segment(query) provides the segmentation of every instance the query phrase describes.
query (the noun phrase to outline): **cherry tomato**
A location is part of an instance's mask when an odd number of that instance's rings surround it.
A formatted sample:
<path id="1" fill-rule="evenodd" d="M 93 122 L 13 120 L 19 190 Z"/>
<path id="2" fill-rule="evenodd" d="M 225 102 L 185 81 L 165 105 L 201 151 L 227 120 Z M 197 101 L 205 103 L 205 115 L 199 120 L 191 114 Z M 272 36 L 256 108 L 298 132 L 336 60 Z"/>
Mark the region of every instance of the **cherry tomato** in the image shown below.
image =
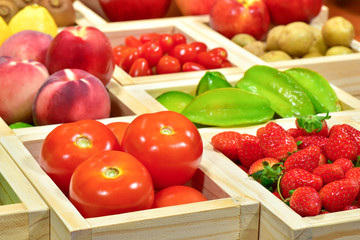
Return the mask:
<path id="1" fill-rule="evenodd" d="M 163 54 L 163 52 L 158 41 L 149 41 L 145 43 L 144 43 L 141 48 L 141 57 L 146 59 L 148 63 L 150 68 L 154 66 L 156 66 L 157 63 L 162 56 Z"/>
<path id="2" fill-rule="evenodd" d="M 201 42 L 192 42 L 191 45 L 195 47 L 196 54 L 197 53 L 203 52 L 207 51 L 207 45 L 205 43 Z"/>
<path id="3" fill-rule="evenodd" d="M 224 63 L 221 64 L 221 68 L 232 67 L 234 66 L 227 60 L 226 60 L 222 62 Z"/>
<path id="4" fill-rule="evenodd" d="M 207 52 L 203 52 L 198 54 L 196 58 L 196 62 L 204 66 L 205 68 L 210 69 L 221 68 L 221 66 L 223 62 L 223 58 L 218 55 L 218 54 L 208 51 Z"/>
<path id="5" fill-rule="evenodd" d="M 156 33 L 145 33 L 141 35 L 140 36 L 140 41 L 143 43 L 145 43 L 149 41 L 158 41 L 160 38 L 160 34 Z"/>
<path id="6" fill-rule="evenodd" d="M 138 39 L 135 37 L 131 35 L 129 37 L 128 35 L 125 39 L 125 44 L 126 46 L 139 48 L 143 43 Z"/>
<path id="7" fill-rule="evenodd" d="M 114 58 L 116 64 L 120 61 L 121 57 L 121 53 L 123 49 L 128 48 L 128 46 L 122 45 L 119 45 L 115 46 L 112 50 Z"/>
<path id="8" fill-rule="evenodd" d="M 129 124 L 128 122 L 111 122 L 106 125 L 113 133 L 116 137 L 119 143 L 120 144 L 121 144 L 123 136 Z"/>
<path id="9" fill-rule="evenodd" d="M 139 50 L 135 47 L 127 47 L 123 49 L 122 49 L 117 56 L 116 60 L 118 61 L 116 62 L 115 63 L 125 71 L 128 72 L 130 69 L 133 63 L 139 58 L 140 58 L 140 54 Z"/>
<path id="10" fill-rule="evenodd" d="M 169 34 L 161 34 L 159 40 L 160 45 L 163 51 L 163 53 L 166 53 L 172 49 L 174 45 L 174 41 L 171 35 Z"/>
<path id="11" fill-rule="evenodd" d="M 209 51 L 209 52 L 214 53 L 224 60 L 226 60 L 228 55 L 227 51 L 224 48 L 218 47 L 210 50 Z"/>
<path id="12" fill-rule="evenodd" d="M 195 125 L 187 118 L 183 115 L 179 113 L 171 111 L 160 111 L 160 112 L 144 114 L 138 116 L 132 121 L 124 135 L 122 143 L 122 149 L 135 157 L 144 164 L 151 174 L 156 191 L 169 186 L 177 185 L 181 185 L 187 182 L 194 174 L 200 165 L 203 149 L 202 139 Z"/>
<path id="13" fill-rule="evenodd" d="M 155 193 L 153 208 L 157 208 L 162 207 L 178 205 L 182 204 L 206 201 L 207 199 L 202 193 L 194 188 L 188 186 L 182 185 L 174 185 L 176 186 L 171 186 L 163 189 Z"/>
<path id="14" fill-rule="evenodd" d="M 54 128 L 46 137 L 42 145 L 40 154 L 39 163 L 44 170 L 64 193 L 68 194 L 70 179 L 75 168 L 81 163 L 96 153 L 106 150 L 119 150 L 120 148 L 119 144 L 115 136 L 109 128 L 104 124 L 95 120 L 83 120 L 75 122 L 62 124 Z"/>
<path id="15" fill-rule="evenodd" d="M 186 39 L 186 38 L 183 34 L 179 33 L 176 33 L 172 35 L 173 40 L 174 42 L 174 46 L 178 45 L 179 44 L 183 44 L 187 42 Z"/>
<path id="16" fill-rule="evenodd" d="M 185 62 L 182 66 L 182 70 L 183 72 L 196 71 L 206 70 L 207 69 L 203 66 L 197 63 L 193 62 Z"/>
<path id="17" fill-rule="evenodd" d="M 159 61 L 157 64 L 156 71 L 157 74 L 175 73 L 181 71 L 181 65 L 178 59 L 174 57 L 168 55 L 164 55 Z"/>
<path id="18" fill-rule="evenodd" d="M 119 151 L 103 151 L 92 156 L 87 160 L 82 163 L 75 169 L 70 182 L 69 199 L 83 216 L 85 218 L 96 217 L 117 214 L 134 211 L 147 209 L 151 208 L 154 198 L 154 190 L 151 177 L 147 169 L 135 158 L 127 153 Z"/>
<path id="19" fill-rule="evenodd" d="M 195 50 L 195 47 L 190 44 L 178 44 L 180 45 L 176 45 L 168 54 L 178 59 L 180 62 L 182 64 L 189 61 L 194 61 L 196 58 L 197 54 Z"/>
<path id="20" fill-rule="evenodd" d="M 133 77 L 146 76 L 152 75 L 152 73 L 151 69 L 148 64 L 147 60 L 143 58 L 137 58 L 139 59 L 135 60 L 131 67 L 129 71 L 129 75 Z"/>

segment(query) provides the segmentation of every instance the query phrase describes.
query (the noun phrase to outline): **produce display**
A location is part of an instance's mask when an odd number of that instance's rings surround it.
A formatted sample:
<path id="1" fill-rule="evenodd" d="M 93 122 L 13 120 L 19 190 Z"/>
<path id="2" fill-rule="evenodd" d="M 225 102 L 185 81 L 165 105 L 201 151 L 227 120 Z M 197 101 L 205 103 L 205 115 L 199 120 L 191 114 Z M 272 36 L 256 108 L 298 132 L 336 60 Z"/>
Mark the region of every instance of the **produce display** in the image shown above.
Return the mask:
<path id="1" fill-rule="evenodd" d="M 218 126 L 222 127 L 239 126 L 243 126 L 265 122 L 278 117 L 284 118 L 309 114 L 342 111 L 338 97 L 327 80 L 316 72 L 305 68 L 292 68 L 287 70 L 281 71 L 275 68 L 263 65 L 255 65 L 247 70 L 242 77 L 234 85 L 230 84 L 222 73 L 214 71 L 207 71 L 200 80 L 196 88 L 195 96 L 172 90 L 161 94 L 156 99 L 169 110 L 180 112 L 192 121 L 200 126 Z"/>
<path id="2" fill-rule="evenodd" d="M 360 131 L 348 124 L 342 123 L 328 126 L 327 121 L 331 116 L 327 115 L 309 115 L 296 118 L 292 127 L 286 128 L 275 122 L 270 122 L 256 129 L 256 134 L 241 133 L 241 131 L 225 130 L 214 135 L 211 140 L 214 149 L 221 152 L 237 164 L 253 178 L 287 204 L 296 212 L 303 217 L 310 216 L 359 208 L 359 196 L 360 170 L 358 160 Z"/>
<path id="3" fill-rule="evenodd" d="M 209 49 L 205 43 L 201 42 L 189 42 L 184 34 L 178 33 L 171 34 L 145 33 L 137 37 L 131 35 L 126 37 L 123 43 L 113 47 L 113 54 L 115 59 L 115 63 L 132 77 L 147 76 L 155 74 L 162 74 L 184 72 L 229 67 L 233 66 L 227 59 L 227 52 L 224 48 L 220 47 Z"/>

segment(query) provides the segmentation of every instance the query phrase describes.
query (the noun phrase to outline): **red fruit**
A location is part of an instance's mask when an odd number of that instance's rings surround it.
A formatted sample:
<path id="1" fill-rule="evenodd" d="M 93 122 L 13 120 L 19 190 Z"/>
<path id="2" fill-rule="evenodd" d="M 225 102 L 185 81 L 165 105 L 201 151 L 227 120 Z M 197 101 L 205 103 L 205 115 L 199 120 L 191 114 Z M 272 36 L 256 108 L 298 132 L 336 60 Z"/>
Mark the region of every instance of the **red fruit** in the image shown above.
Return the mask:
<path id="1" fill-rule="evenodd" d="M 158 62 L 162 56 L 163 54 L 163 52 L 158 41 L 147 41 L 149 42 L 145 42 L 141 47 L 141 57 L 146 59 L 148 63 L 150 68 L 155 67 Z"/>
<path id="2" fill-rule="evenodd" d="M 359 186 L 360 184 L 360 169 L 359 167 L 355 167 L 353 168 L 348 170 L 345 174 L 345 178 L 350 179 L 352 179 L 358 182 Z M 356 200 L 359 200 L 360 198 L 360 191 L 356 198 Z M 358 201 L 359 202 L 360 204 L 360 201 Z"/>
<path id="3" fill-rule="evenodd" d="M 219 151 L 232 160 L 235 161 L 238 159 L 238 145 L 239 137 L 242 135 L 238 132 L 232 131 L 224 131 L 213 136 L 211 140 L 211 143 L 215 149 Z"/>
<path id="4" fill-rule="evenodd" d="M 345 127 L 337 125 L 337 128 L 333 126 L 330 132 L 328 141 L 325 147 L 326 155 L 331 161 L 334 161 L 340 158 L 347 158 L 351 160 L 352 160 L 356 159 L 358 152 L 358 146 L 354 139 L 349 133 L 346 129 Z"/>
<path id="5" fill-rule="evenodd" d="M 290 128 L 286 130 L 292 137 L 296 139 L 298 137 L 303 135 L 303 131 L 301 129 L 295 128 Z"/>
<path id="6" fill-rule="evenodd" d="M 294 138 L 289 134 L 288 134 L 286 130 L 278 124 L 274 122 L 269 122 L 266 126 L 258 129 L 256 134 L 259 140 L 259 143 L 266 157 L 271 157 L 280 160 L 287 158 L 291 153 L 295 152 L 298 148 Z"/>
<path id="7" fill-rule="evenodd" d="M 325 164 L 327 164 L 327 159 L 325 155 L 324 154 L 320 154 L 319 162 L 319 166 Z"/>
<path id="8" fill-rule="evenodd" d="M 259 140 L 256 136 L 248 134 L 241 134 L 241 135 L 238 140 L 238 160 L 239 158 L 241 164 L 246 167 L 248 168 L 257 160 L 265 157 L 263 153 L 262 149 L 259 144 Z"/>
<path id="9" fill-rule="evenodd" d="M 297 128 L 302 130 L 303 131 L 303 135 L 315 135 L 327 137 L 329 132 L 328 126 L 326 120 L 330 118 L 330 117 L 327 113 L 326 116 L 311 115 L 303 116 L 298 117 L 295 121 L 295 123 Z"/>
<path id="10" fill-rule="evenodd" d="M 283 169 L 280 163 L 277 159 L 273 158 L 264 158 L 256 161 L 251 165 L 249 169 L 248 174 L 256 180 L 262 185 L 266 188 L 271 191 L 276 188 L 276 184 L 278 180 L 281 175 Z"/>
<path id="11" fill-rule="evenodd" d="M 301 168 L 311 172 L 319 165 L 319 162 L 321 151 L 319 147 L 314 145 L 312 145 L 304 149 L 298 151 L 292 154 L 285 160 L 284 165 L 286 171 L 297 168 Z"/>
<path id="12" fill-rule="evenodd" d="M 353 138 L 354 140 L 357 144 L 359 152 L 360 152 L 360 131 L 351 126 L 347 124 L 342 124 L 342 125 L 350 134 Z"/>
<path id="13" fill-rule="evenodd" d="M 347 205 L 349 206 L 345 206 L 343 210 L 345 211 L 348 210 L 358 209 L 359 207 L 355 205 Z"/>
<path id="14" fill-rule="evenodd" d="M 131 66 L 130 70 L 129 71 L 129 75 L 133 77 L 146 76 L 152 75 L 152 73 L 151 68 L 150 68 L 146 59 L 142 58 L 137 58 Z"/>
<path id="15" fill-rule="evenodd" d="M 343 170 L 341 166 L 336 164 L 325 164 L 318 166 L 315 170 L 314 168 L 313 174 L 315 174 L 319 176 L 323 179 L 323 184 L 325 185 L 331 182 L 345 178 L 345 176 Z"/>
<path id="16" fill-rule="evenodd" d="M 323 181 L 320 176 L 318 176 L 304 169 L 297 168 L 286 172 L 281 179 L 280 185 L 283 198 L 289 198 L 291 194 L 290 195 L 290 190 L 294 190 L 300 187 L 302 187 L 306 186 L 311 187 L 318 191 L 320 190 L 323 185 Z"/>
<path id="17" fill-rule="evenodd" d="M 279 160 L 273 158 L 265 157 L 267 158 L 263 158 L 256 161 L 250 166 L 248 173 L 250 175 L 259 171 L 263 170 L 264 168 L 263 162 L 265 161 L 268 162 L 270 167 L 272 167 L 274 164 L 279 163 Z"/>
<path id="18" fill-rule="evenodd" d="M 290 199 L 290 207 L 296 212 L 303 217 L 310 216 L 314 216 L 318 215 L 321 211 L 322 205 L 321 199 L 319 194 L 314 188 L 305 186 L 306 187 L 300 187 L 294 191 Z"/>
<path id="19" fill-rule="evenodd" d="M 330 212 L 334 212 L 343 210 L 347 205 L 351 205 L 354 201 L 359 191 L 359 184 L 355 180 L 346 178 L 340 180 L 334 181 L 324 186 L 319 192 L 320 196 L 322 200 L 322 204 L 325 209 Z"/>
<path id="20" fill-rule="evenodd" d="M 278 198 L 281 200 L 282 200 L 280 195 L 278 191 L 276 190 L 272 192 L 274 193 L 273 194 Z"/>
<path id="21" fill-rule="evenodd" d="M 344 174 L 349 170 L 354 167 L 354 166 L 353 162 L 349 159 L 345 158 L 341 158 L 336 160 L 332 163 L 338 165 L 342 168 L 342 169 L 344 173 Z"/>
<path id="22" fill-rule="evenodd" d="M 314 135 L 306 136 L 303 135 L 303 136 L 296 137 L 295 140 L 297 143 L 301 142 L 298 146 L 299 149 L 304 149 L 308 147 L 309 146 L 314 145 L 320 147 L 322 155 L 326 153 L 325 149 L 328 139 L 327 137 Z"/>

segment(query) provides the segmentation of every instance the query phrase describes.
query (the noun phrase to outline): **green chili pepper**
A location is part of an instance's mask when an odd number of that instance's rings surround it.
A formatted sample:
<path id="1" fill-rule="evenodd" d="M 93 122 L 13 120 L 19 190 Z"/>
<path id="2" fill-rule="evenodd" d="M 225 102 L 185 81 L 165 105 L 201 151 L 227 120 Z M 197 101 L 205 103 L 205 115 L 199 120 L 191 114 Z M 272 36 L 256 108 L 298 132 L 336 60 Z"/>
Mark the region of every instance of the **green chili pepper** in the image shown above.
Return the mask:
<path id="1" fill-rule="evenodd" d="M 334 112 L 341 111 L 341 107 L 340 102 L 335 92 L 327 80 L 322 76 L 318 73 L 309 69 L 301 68 L 292 68 L 285 71 L 284 72 L 292 77 L 303 89 L 307 94 L 315 107 L 315 111 L 319 113 Z"/>
<path id="2" fill-rule="evenodd" d="M 237 88 L 221 88 L 217 89 L 209 90 L 195 97 L 181 113 L 193 122 L 199 124 L 210 126 L 228 127 L 231 126 L 256 124 L 265 122 L 273 118 L 274 112 L 271 108 L 269 100 L 263 97 L 245 91 Z"/>
<path id="3" fill-rule="evenodd" d="M 251 67 L 245 72 L 243 77 L 234 86 L 247 91 L 262 96 L 270 100 L 271 107 L 280 117 L 292 117 L 296 115 L 308 115 L 316 113 L 314 107 L 311 101 L 307 95 L 297 83 L 287 74 L 283 73 L 283 72 L 271 67 L 263 65 L 256 65 Z"/>
<path id="4" fill-rule="evenodd" d="M 197 86 L 196 91 L 196 95 L 198 95 L 209 90 L 220 88 L 228 88 L 233 86 L 228 82 L 226 78 L 221 72 L 213 71 L 209 71 L 204 74 L 204 75 L 200 80 Z"/>

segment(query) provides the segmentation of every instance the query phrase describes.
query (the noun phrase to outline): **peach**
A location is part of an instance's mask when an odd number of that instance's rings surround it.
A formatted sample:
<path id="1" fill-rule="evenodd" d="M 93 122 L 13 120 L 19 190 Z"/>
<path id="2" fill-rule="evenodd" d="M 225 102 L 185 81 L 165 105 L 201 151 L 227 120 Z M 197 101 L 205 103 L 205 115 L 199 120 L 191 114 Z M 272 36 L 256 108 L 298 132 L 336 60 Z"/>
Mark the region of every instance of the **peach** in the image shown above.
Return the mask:
<path id="1" fill-rule="evenodd" d="M 53 39 L 51 35 L 41 32 L 32 30 L 25 30 L 14 34 L 4 41 L 0 48 L 0 56 L 9 56 L 17 58 L 24 60 L 33 60 L 38 61 L 43 64 L 45 64 L 46 53 L 49 46 Z"/>
<path id="2" fill-rule="evenodd" d="M 110 80 L 114 71 L 115 65 L 115 61 L 113 56 L 111 43 L 105 34 L 97 28 L 89 26 L 72 26 L 64 29 L 59 33 L 57 35 L 52 42 L 49 47 L 46 58 L 46 65 L 50 73 L 51 74 L 60 70 L 67 68 L 84 70 L 99 78 L 105 86 Z"/>
<path id="3" fill-rule="evenodd" d="M 49 75 L 47 70 L 44 65 L 39 62 L 31 60 L 23 60 L 12 58 L 13 57 L 2 56 L 0 59 L 0 103 L 0 116 L 8 125 L 17 122 L 25 122 L 32 123 L 32 104 L 37 92 Z"/>
<path id="4" fill-rule="evenodd" d="M 103 83 L 95 76 L 81 69 L 64 69 L 50 75 L 40 88 L 35 98 L 33 105 L 33 119 L 35 125 L 41 125 L 65 123 L 86 119 L 100 119 L 110 117 L 110 107 L 111 109 L 110 97 Z"/>

